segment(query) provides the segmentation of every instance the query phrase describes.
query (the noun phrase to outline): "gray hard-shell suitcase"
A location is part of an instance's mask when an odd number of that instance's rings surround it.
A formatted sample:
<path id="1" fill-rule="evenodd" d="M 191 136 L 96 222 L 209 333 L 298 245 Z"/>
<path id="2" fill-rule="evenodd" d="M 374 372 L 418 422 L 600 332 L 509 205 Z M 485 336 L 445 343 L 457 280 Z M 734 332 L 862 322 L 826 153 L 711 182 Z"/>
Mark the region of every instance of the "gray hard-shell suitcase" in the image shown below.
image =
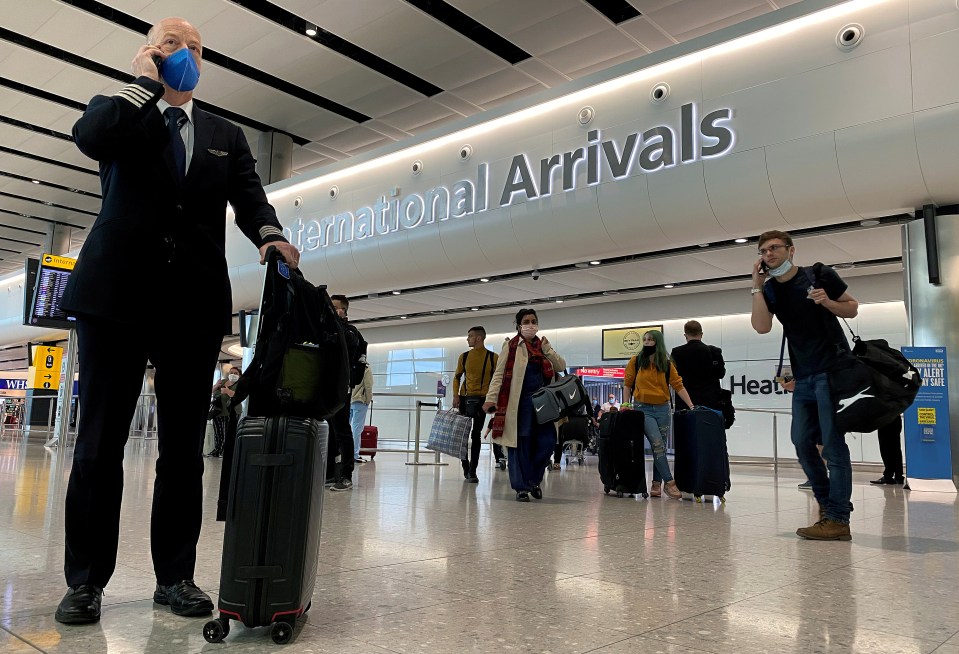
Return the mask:
<path id="1" fill-rule="evenodd" d="M 270 625 L 273 641 L 280 644 L 290 641 L 296 619 L 309 609 L 316 577 L 328 442 L 328 424 L 314 419 L 281 416 L 265 418 L 244 418 L 238 425 L 224 536 L 218 606 L 219 617 L 206 623 L 203 633 L 207 642 L 220 642 L 229 632 L 230 620 L 240 621 L 249 627 Z"/>

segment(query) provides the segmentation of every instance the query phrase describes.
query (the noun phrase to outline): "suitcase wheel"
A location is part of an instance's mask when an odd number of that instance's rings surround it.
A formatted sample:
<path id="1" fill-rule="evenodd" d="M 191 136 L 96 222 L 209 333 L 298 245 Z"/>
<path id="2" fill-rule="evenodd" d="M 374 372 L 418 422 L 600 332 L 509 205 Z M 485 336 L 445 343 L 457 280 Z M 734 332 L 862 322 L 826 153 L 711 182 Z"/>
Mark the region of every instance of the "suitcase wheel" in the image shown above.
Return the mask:
<path id="1" fill-rule="evenodd" d="M 229 632 L 229 619 L 219 618 L 208 621 L 204 626 L 203 633 L 204 639 L 210 643 L 217 643 L 222 642 Z"/>
<path id="2" fill-rule="evenodd" d="M 371 461 L 375 459 L 376 453 L 374 452 L 369 455 Z"/>
<path id="3" fill-rule="evenodd" d="M 644 499 L 648 499 L 649 495 L 648 492 L 643 492 L 642 495 Z"/>
<path id="4" fill-rule="evenodd" d="M 280 621 L 272 624 L 271 629 L 271 638 L 275 644 L 286 644 L 291 640 L 293 633 L 293 625 L 287 622 Z"/>
<path id="5" fill-rule="evenodd" d="M 616 491 L 616 495 L 618 498 L 622 498 L 624 497 L 624 493 L 621 491 Z"/>
<path id="6" fill-rule="evenodd" d="M 507 464 L 507 463 L 506 459 L 500 459 L 497 464 L 500 470 L 506 470 Z"/>
<path id="7" fill-rule="evenodd" d="M 610 489 L 608 486 L 604 486 L 604 494 L 608 495 L 610 493 Z"/>

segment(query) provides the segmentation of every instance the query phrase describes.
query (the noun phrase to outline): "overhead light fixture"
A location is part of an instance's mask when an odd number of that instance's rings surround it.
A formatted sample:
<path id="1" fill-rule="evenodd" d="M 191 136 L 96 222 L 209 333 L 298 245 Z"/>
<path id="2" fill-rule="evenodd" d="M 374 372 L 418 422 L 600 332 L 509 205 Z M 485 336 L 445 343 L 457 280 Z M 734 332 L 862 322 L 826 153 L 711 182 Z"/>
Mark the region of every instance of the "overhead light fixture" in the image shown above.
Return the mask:
<path id="1" fill-rule="evenodd" d="M 491 280 L 488 278 L 484 277 L 479 279 L 480 282 L 485 283 L 489 282 Z"/>
<path id="2" fill-rule="evenodd" d="M 577 268 L 587 268 L 589 264 L 585 262 L 577 262 L 573 265 Z"/>
<path id="3" fill-rule="evenodd" d="M 34 179 L 33 178 L 32 183 L 36 184 L 40 184 L 41 182 L 38 180 Z"/>
<path id="4" fill-rule="evenodd" d="M 393 290 L 392 293 L 392 295 L 400 295 L 401 293 L 401 291 L 397 290 Z"/>
<path id="5" fill-rule="evenodd" d="M 471 307 L 470 311 L 477 311 L 480 309 L 477 307 Z"/>
<path id="6" fill-rule="evenodd" d="M 589 262 L 590 265 L 594 265 L 594 266 L 602 264 L 600 260 L 593 260 Z"/>
<path id="7" fill-rule="evenodd" d="M 674 284 L 668 284 L 664 285 L 664 288 L 669 289 L 674 288 Z"/>
<path id="8" fill-rule="evenodd" d="M 866 227 L 871 227 L 880 224 L 880 221 L 877 219 L 864 219 L 860 221 L 861 226 Z"/>
<path id="9" fill-rule="evenodd" d="M 710 244 L 708 243 L 703 243 L 699 244 L 700 249 L 701 248 L 705 248 L 709 247 Z"/>
<path id="10" fill-rule="evenodd" d="M 564 301 L 564 300 L 560 298 L 555 300 L 555 303 L 563 303 Z"/>
<path id="11" fill-rule="evenodd" d="M 242 356 L 243 352 L 243 348 L 238 344 L 240 343 L 236 343 L 231 345 L 227 348 L 227 352 L 235 356 Z"/>
<path id="12" fill-rule="evenodd" d="M 742 238 L 738 238 L 733 242 L 740 244 L 749 242 L 748 241 L 748 239 Z"/>
<path id="13" fill-rule="evenodd" d="M 398 317 L 400 317 L 400 319 L 407 319 L 407 316 L 406 315 L 402 315 Z"/>
<path id="14" fill-rule="evenodd" d="M 318 33 L 317 27 L 315 25 L 308 23 L 305 30 L 305 34 L 310 37 L 315 37 Z"/>

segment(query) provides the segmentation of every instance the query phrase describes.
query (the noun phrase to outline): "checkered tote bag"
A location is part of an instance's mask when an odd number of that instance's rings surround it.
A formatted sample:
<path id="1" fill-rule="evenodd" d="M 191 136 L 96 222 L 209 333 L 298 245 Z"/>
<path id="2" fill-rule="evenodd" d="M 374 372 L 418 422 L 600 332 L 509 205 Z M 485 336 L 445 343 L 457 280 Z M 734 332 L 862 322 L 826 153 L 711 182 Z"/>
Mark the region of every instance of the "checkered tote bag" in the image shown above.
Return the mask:
<path id="1" fill-rule="evenodd" d="M 453 409 L 436 413 L 426 447 L 432 450 L 441 452 L 461 460 L 468 458 L 468 443 L 472 425 L 472 419 Z"/>

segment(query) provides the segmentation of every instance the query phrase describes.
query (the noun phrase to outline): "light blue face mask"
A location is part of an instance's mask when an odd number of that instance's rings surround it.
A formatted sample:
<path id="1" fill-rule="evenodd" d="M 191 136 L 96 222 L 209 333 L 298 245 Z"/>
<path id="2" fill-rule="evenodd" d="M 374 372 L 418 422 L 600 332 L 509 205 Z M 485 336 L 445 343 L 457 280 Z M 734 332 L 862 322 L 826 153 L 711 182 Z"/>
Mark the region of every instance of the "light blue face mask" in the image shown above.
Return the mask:
<path id="1" fill-rule="evenodd" d="M 182 92 L 191 91 L 197 86 L 200 75 L 199 69 L 191 51 L 187 48 L 181 48 L 164 59 L 160 71 L 164 80 L 171 88 Z"/>
<path id="2" fill-rule="evenodd" d="M 768 274 L 772 277 L 779 277 L 786 274 L 791 270 L 793 266 L 792 262 L 787 258 L 781 265 L 775 268 L 768 270 Z"/>

